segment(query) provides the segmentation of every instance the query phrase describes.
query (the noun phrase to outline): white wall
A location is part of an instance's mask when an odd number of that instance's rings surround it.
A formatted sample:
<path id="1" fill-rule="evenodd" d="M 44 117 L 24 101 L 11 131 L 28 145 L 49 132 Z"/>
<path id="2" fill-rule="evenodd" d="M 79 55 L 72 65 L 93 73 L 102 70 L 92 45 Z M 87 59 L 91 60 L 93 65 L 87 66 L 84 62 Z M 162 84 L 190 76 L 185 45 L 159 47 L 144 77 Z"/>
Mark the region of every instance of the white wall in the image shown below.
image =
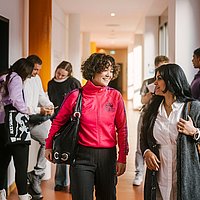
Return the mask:
<path id="1" fill-rule="evenodd" d="M 62 9 L 57 3 L 57 1 L 52 1 L 52 56 L 51 77 L 55 76 L 54 75 L 55 68 L 59 65 L 58 64 L 64 60 L 68 61 L 68 15 L 65 14 Z"/>
<path id="2" fill-rule="evenodd" d="M 145 24 L 144 43 L 144 74 L 143 79 L 149 78 L 153 76 L 154 74 L 154 67 L 155 69 L 154 62 L 155 56 L 159 55 L 158 54 L 158 35 L 159 25 L 158 16 L 154 16 L 156 17 L 146 17 L 145 20 Z"/>
<path id="3" fill-rule="evenodd" d="M 68 43 L 69 51 L 69 60 L 71 63 L 73 67 L 73 76 L 81 81 L 82 78 L 80 70 L 81 64 L 81 56 L 82 58 L 81 51 L 81 40 L 80 23 L 80 14 L 70 14 L 69 17 L 69 45 Z"/>
<path id="4" fill-rule="evenodd" d="M 24 0 L 0 0 L 0 15 L 4 17 L 9 19 L 9 64 L 13 64 L 16 60 L 23 56 L 23 38 L 24 34 L 23 31 L 24 25 L 23 27 L 24 19 L 24 13 L 23 6 Z"/>
<path id="5" fill-rule="evenodd" d="M 91 54 L 90 47 L 90 41 L 91 43 L 90 38 L 90 33 L 88 32 L 82 32 L 81 37 L 82 35 L 81 39 L 82 43 L 81 41 L 82 46 L 81 44 L 82 54 L 81 63 L 87 59 L 90 55 Z"/>
<path id="6" fill-rule="evenodd" d="M 73 14 L 65 13 L 63 10 L 56 1 L 52 1 L 52 10 L 53 14 L 52 21 L 52 59 L 51 74 L 51 78 L 52 76 L 53 78 L 55 69 L 59 63 L 63 60 L 65 60 L 71 62 L 73 69 L 73 74 L 77 79 L 81 80 L 81 74 L 80 70 L 81 62 L 81 44 L 80 21 L 80 16 L 77 14 Z"/>
<path id="7" fill-rule="evenodd" d="M 143 35 L 141 34 L 135 34 L 132 46 L 129 46 L 128 59 L 128 71 L 127 75 L 128 83 L 128 94 L 127 96 L 128 100 L 133 99 L 133 108 L 137 108 L 141 106 L 141 100 L 140 93 L 140 89 L 143 78 L 142 70 L 143 64 Z"/>
<path id="8" fill-rule="evenodd" d="M 169 22 L 169 48 L 170 58 L 174 58 L 175 63 L 179 64 L 184 70 L 187 76 L 189 83 L 190 83 L 194 76 L 194 75 L 197 71 L 193 69 L 193 66 L 191 61 L 192 59 L 193 52 L 195 49 L 200 47 L 200 25 L 199 21 L 200 17 L 200 1 L 198 0 L 170 0 L 170 5 L 168 10 L 170 19 Z"/>

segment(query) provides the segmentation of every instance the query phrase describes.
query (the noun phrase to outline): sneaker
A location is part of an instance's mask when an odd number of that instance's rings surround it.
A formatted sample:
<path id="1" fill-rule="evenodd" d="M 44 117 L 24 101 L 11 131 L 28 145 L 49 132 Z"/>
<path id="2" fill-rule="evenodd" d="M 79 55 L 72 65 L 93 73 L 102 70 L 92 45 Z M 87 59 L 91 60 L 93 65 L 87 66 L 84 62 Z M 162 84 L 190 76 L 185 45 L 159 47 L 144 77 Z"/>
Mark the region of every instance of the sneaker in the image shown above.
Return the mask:
<path id="1" fill-rule="evenodd" d="M 133 185 L 136 186 L 140 186 L 143 181 L 143 175 L 140 173 L 136 173 L 135 177 L 133 181 Z"/>
<path id="2" fill-rule="evenodd" d="M 0 191 L 0 200 L 6 200 L 6 193 L 5 189 L 1 190 Z"/>
<path id="3" fill-rule="evenodd" d="M 40 194 L 42 193 L 41 188 L 41 180 L 44 175 L 44 173 L 41 175 L 36 175 L 34 171 L 29 172 L 27 173 L 27 177 L 31 187 L 36 194 Z"/>
<path id="4" fill-rule="evenodd" d="M 38 200 L 43 199 L 43 197 L 42 193 L 39 194 L 35 193 L 29 183 L 28 185 L 28 192 L 32 197 L 33 200 Z"/>
<path id="5" fill-rule="evenodd" d="M 31 200 L 32 198 L 32 196 L 31 195 L 27 193 L 28 194 L 23 195 L 19 195 L 19 200 Z"/>
<path id="6" fill-rule="evenodd" d="M 32 199 L 34 200 L 38 200 L 43 199 L 43 198 L 42 194 L 32 194 Z"/>
<path id="7" fill-rule="evenodd" d="M 56 185 L 54 188 L 55 191 L 61 191 L 65 190 L 65 187 L 60 185 Z"/>

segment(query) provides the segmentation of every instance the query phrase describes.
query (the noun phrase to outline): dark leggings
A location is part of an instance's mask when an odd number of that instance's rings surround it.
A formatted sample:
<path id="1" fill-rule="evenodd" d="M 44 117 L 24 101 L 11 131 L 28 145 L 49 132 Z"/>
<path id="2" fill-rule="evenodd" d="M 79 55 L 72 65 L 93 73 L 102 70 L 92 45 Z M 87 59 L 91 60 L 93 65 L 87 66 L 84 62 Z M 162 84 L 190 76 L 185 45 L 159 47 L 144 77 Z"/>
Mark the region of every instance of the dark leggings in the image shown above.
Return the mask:
<path id="1" fill-rule="evenodd" d="M 70 178 L 71 184 L 72 200 L 93 200 L 93 192 L 95 187 L 96 200 L 116 200 L 116 185 L 117 181 L 116 172 L 116 148 L 90 148 L 82 146 L 79 146 L 78 150 L 77 157 L 75 164 L 70 167 Z"/>
<path id="2" fill-rule="evenodd" d="M 0 190 L 3 189 L 7 173 L 8 166 L 11 160 L 12 155 L 13 157 L 13 158 L 15 169 L 15 180 L 19 195 L 22 195 L 27 193 L 27 174 L 28 162 L 29 150 L 29 146 L 28 144 L 24 144 L 6 145 L 5 147 L 4 142 L 0 136 Z M 4 134 L 4 125 L 0 124 L 0 134 Z"/>

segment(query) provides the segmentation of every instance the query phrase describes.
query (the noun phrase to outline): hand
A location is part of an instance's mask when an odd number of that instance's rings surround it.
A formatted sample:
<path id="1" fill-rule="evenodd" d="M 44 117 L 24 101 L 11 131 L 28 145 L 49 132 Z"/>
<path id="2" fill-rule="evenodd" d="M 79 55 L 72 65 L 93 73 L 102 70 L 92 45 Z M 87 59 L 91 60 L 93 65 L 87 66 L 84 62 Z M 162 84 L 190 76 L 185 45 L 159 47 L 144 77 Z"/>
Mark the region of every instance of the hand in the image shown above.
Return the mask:
<path id="1" fill-rule="evenodd" d="M 48 115 L 53 115 L 54 111 L 54 107 L 52 106 L 48 106 L 50 107 L 41 107 L 40 110 L 40 114 L 45 115 L 45 116 Z"/>
<path id="2" fill-rule="evenodd" d="M 46 149 L 45 152 L 45 157 L 48 161 L 53 162 L 52 157 L 52 149 Z"/>
<path id="3" fill-rule="evenodd" d="M 53 115 L 54 113 L 54 107 L 53 106 L 50 106 L 45 108 L 46 110 L 46 115 Z"/>
<path id="4" fill-rule="evenodd" d="M 184 118 L 180 118 L 179 122 L 177 124 L 177 128 L 179 132 L 184 134 L 186 135 L 193 136 L 196 131 L 196 129 L 193 124 L 193 122 L 190 116 L 188 116 L 189 120 L 188 121 L 183 119 Z"/>
<path id="5" fill-rule="evenodd" d="M 150 150 L 147 150 L 144 155 L 144 159 L 146 162 L 147 167 L 151 170 L 157 171 L 159 170 L 159 166 L 160 162 L 156 155 Z"/>
<path id="6" fill-rule="evenodd" d="M 141 97 L 141 103 L 145 105 L 149 103 L 153 95 L 151 92 L 149 92 L 147 93 Z"/>
<path id="7" fill-rule="evenodd" d="M 119 176 L 123 174 L 125 172 L 126 168 L 126 164 L 117 162 L 116 167 L 117 176 Z"/>

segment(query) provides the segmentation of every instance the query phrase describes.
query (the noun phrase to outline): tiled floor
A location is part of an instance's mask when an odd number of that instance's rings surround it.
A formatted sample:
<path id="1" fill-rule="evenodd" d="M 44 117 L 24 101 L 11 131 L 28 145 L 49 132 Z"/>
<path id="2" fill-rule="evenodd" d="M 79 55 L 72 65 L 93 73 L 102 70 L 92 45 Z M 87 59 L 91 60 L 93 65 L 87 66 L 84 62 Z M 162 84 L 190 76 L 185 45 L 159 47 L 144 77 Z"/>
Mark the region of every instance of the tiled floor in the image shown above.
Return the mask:
<path id="1" fill-rule="evenodd" d="M 127 162 L 127 169 L 125 173 L 125 174 L 120 177 L 119 178 L 117 188 L 117 199 L 120 200 L 143 200 L 143 185 L 139 186 L 132 186 L 132 183 L 134 175 L 134 161 L 136 145 L 136 128 L 139 115 L 139 111 L 133 111 L 131 102 L 127 102 L 127 116 L 128 120 L 129 136 L 129 141 L 130 149 Z M 54 186 L 54 182 L 53 178 L 55 170 L 55 166 L 52 166 L 52 179 L 45 181 L 42 182 L 42 189 L 44 198 L 42 199 L 47 200 L 71 200 L 71 194 L 66 191 L 64 192 L 56 192 L 53 190 Z M 15 190 L 8 198 L 8 200 L 18 200 L 17 195 Z"/>

